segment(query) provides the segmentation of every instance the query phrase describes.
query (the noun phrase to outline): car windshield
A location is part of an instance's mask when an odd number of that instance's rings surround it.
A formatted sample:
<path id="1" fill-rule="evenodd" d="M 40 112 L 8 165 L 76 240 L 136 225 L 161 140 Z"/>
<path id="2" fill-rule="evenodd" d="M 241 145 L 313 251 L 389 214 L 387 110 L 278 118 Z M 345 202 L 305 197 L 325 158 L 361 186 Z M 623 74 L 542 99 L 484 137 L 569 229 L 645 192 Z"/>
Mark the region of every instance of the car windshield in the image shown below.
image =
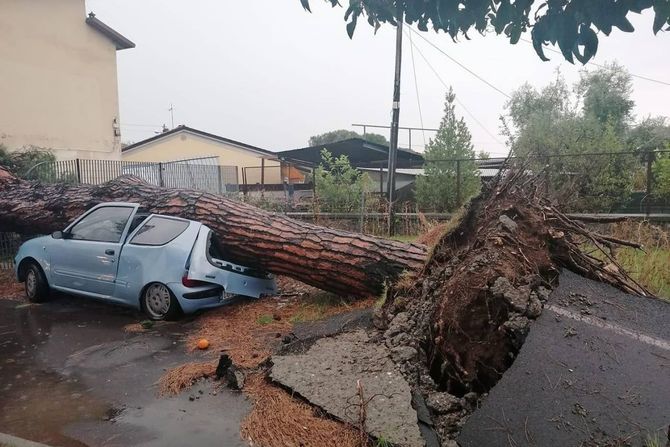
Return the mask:
<path id="1" fill-rule="evenodd" d="M 99 208 L 91 212 L 74 225 L 69 231 L 70 238 L 76 240 L 83 240 L 103 242 L 119 242 L 128 220 L 134 208 L 129 207 L 120 207 L 111 206 Z"/>
<path id="2" fill-rule="evenodd" d="M 190 223 L 186 221 L 157 216 L 153 216 L 143 224 L 135 236 L 131 239 L 130 243 L 136 245 L 141 245 L 156 246 L 166 244 L 173 240 L 185 231 L 188 227 Z"/>

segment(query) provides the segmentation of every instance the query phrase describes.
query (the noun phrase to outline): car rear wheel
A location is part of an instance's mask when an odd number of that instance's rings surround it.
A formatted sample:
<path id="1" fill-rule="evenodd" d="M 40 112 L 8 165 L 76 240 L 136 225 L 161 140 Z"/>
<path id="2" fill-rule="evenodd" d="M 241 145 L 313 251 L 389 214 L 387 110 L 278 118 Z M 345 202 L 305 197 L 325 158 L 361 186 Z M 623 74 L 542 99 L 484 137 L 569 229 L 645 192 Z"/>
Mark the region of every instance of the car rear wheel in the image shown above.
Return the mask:
<path id="1" fill-rule="evenodd" d="M 181 313 L 181 308 L 176 298 L 169 288 L 163 284 L 159 283 L 151 283 L 145 290 L 142 296 L 141 301 L 142 309 L 151 320 L 173 320 L 179 317 Z"/>
<path id="2" fill-rule="evenodd" d="M 45 301 L 49 296 L 49 286 L 42 270 L 39 266 L 32 262 L 26 267 L 25 279 L 24 283 L 26 296 L 30 302 L 37 303 Z"/>

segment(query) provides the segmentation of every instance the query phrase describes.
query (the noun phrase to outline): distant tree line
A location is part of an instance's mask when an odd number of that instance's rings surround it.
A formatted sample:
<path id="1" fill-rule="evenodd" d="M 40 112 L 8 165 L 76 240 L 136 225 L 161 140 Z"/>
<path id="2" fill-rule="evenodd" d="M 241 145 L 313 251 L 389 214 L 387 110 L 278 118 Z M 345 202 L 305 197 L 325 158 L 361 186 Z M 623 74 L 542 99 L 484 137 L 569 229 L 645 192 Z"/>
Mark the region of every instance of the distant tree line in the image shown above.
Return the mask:
<path id="1" fill-rule="evenodd" d="M 389 142 L 383 135 L 372 133 L 359 134 L 357 132 L 344 129 L 339 129 L 310 137 L 307 144 L 311 147 L 332 143 L 353 138 L 360 138 L 370 142 L 388 146 Z"/>
<path id="2" fill-rule="evenodd" d="M 539 90 L 527 84 L 515 91 L 506 106 L 506 114 L 502 117 L 503 129 L 513 156 L 533 156 L 531 166 L 537 170 L 544 169 L 551 189 L 563 193 L 558 195 L 566 207 L 577 210 L 609 210 L 626 202 L 633 191 L 643 191 L 646 183 L 645 163 L 651 151 L 670 148 L 670 128 L 664 117 L 646 117 L 636 122 L 633 114 L 632 83 L 630 74 L 621 65 L 610 63 L 601 68 L 582 72 L 580 80 L 569 87 L 559 71 L 554 81 Z M 654 195 L 658 197 L 667 196 L 667 163 L 665 156 L 655 156 L 653 171 Z M 606 155 L 590 155 L 599 153 Z"/>

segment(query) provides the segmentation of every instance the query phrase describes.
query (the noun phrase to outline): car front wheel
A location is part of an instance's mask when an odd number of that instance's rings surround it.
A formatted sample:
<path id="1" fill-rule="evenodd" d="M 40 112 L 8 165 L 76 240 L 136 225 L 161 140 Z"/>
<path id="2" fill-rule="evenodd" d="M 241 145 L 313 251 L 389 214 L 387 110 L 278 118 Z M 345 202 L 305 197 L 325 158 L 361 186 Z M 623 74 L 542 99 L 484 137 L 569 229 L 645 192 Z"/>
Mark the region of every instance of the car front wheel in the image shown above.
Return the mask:
<path id="1" fill-rule="evenodd" d="M 49 287 L 46 279 L 40 267 L 33 263 L 32 263 L 27 267 L 24 284 L 26 296 L 30 302 L 37 303 L 45 301 L 49 295 Z"/>
<path id="2" fill-rule="evenodd" d="M 142 296 L 141 301 L 142 309 L 151 320 L 173 320 L 179 317 L 181 313 L 181 309 L 176 298 L 169 288 L 163 284 L 159 283 L 151 283 L 145 290 Z"/>

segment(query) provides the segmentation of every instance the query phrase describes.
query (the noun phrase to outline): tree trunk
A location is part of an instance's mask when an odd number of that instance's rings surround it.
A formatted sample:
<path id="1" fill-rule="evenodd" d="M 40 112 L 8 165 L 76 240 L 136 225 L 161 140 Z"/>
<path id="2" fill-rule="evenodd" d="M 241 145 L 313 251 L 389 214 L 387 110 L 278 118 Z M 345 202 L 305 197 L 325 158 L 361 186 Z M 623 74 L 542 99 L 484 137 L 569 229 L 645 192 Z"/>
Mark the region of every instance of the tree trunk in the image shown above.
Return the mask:
<path id="1" fill-rule="evenodd" d="M 291 219 L 281 214 L 268 213 L 253 206 L 201 191 L 160 188 L 146 183 L 135 177 L 122 177 L 100 185 L 43 184 L 21 180 L 0 167 L 0 231 L 11 231 L 26 234 L 47 234 L 55 230 L 61 230 L 89 208 L 102 202 L 124 201 L 138 203 L 149 212 L 177 216 L 202 222 L 216 233 L 230 261 L 267 270 L 272 273 L 286 275 L 321 289 L 348 296 L 369 296 L 381 293 L 386 279 L 392 279 L 406 270 L 414 270 L 422 266 L 426 255 L 425 246 L 415 244 L 407 244 L 319 226 Z"/>

